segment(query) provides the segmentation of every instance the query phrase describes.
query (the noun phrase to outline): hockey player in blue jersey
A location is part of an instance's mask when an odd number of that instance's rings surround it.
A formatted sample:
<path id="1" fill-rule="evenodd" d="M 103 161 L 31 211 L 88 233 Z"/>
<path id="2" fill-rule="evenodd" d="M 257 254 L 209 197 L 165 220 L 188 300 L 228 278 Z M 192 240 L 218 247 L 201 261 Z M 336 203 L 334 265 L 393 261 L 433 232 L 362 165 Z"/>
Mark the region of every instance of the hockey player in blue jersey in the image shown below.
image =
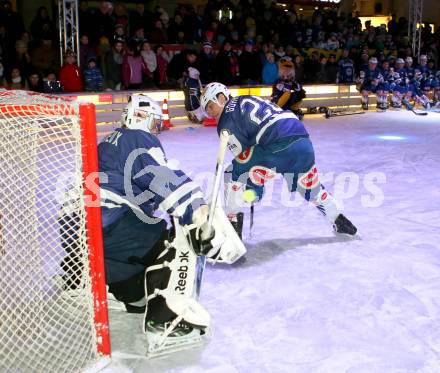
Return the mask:
<path id="1" fill-rule="evenodd" d="M 361 93 L 361 102 L 363 110 L 368 110 L 368 105 L 369 97 L 368 97 L 370 93 L 376 93 L 377 101 L 377 109 L 383 111 L 388 108 L 387 99 L 389 86 L 384 80 L 380 70 L 377 66 L 378 62 L 376 57 L 371 57 L 368 62 L 368 67 L 361 70 L 359 76 L 357 80 L 357 85 L 358 89 Z"/>
<path id="2" fill-rule="evenodd" d="M 256 202 L 262 198 L 265 182 L 278 173 L 283 175 L 291 192 L 297 191 L 308 201 L 314 204 L 331 222 L 336 232 L 352 235 L 356 234 L 356 228 L 339 210 L 332 195 L 326 191 L 320 182 L 315 162 L 314 150 L 307 131 L 302 123 L 292 112 L 283 110 L 278 106 L 257 96 L 243 96 L 232 98 L 227 87 L 220 83 L 215 82 L 207 85 L 202 95 L 201 102 L 208 115 L 218 118 L 217 131 L 227 130 L 230 135 L 228 147 L 235 157 L 231 166 L 225 171 L 225 186 L 226 190 L 225 209 L 236 230 L 241 234 L 243 219 L 243 199 L 250 201 L 249 196 Z"/>

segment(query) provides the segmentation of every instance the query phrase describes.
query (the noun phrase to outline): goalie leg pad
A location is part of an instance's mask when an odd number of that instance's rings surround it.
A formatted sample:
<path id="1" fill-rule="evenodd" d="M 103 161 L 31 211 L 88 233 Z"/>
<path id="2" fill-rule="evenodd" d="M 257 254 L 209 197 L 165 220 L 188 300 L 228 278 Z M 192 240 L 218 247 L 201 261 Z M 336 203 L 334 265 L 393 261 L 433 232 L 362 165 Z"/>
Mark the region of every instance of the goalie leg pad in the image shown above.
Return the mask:
<path id="1" fill-rule="evenodd" d="M 210 323 L 210 315 L 202 305 L 196 300 L 197 288 L 197 257 L 188 242 L 181 226 L 176 226 L 176 237 L 171 244 L 166 242 L 166 248 L 157 258 L 154 264 L 148 267 L 145 273 L 145 289 L 147 305 L 144 320 L 144 331 L 147 335 L 148 343 L 147 357 L 153 357 L 188 348 L 201 343 L 204 337 L 208 334 Z"/>

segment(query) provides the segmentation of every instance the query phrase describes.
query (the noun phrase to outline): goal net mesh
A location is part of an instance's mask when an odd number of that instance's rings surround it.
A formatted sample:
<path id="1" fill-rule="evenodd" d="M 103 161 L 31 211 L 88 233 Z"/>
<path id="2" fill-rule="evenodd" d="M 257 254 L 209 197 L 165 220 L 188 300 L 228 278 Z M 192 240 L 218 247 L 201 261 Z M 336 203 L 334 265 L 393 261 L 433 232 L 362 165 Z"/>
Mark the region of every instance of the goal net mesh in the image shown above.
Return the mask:
<path id="1" fill-rule="evenodd" d="M 79 110 L 77 103 L 50 96 L 32 94 L 20 91 L 0 91 L 0 372 L 78 372 L 99 359 L 94 321 L 93 298 L 88 257 L 84 198 L 77 198 L 84 195 L 82 168 L 82 145 Z"/>

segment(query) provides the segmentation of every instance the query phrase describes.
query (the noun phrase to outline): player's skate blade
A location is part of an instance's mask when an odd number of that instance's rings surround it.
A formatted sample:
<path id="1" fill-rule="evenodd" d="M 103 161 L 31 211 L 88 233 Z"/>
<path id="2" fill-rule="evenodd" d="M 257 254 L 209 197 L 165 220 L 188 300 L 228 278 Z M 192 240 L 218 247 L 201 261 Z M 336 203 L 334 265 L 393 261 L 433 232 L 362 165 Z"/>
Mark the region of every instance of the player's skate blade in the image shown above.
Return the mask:
<path id="1" fill-rule="evenodd" d="M 343 214 L 339 214 L 335 221 L 333 225 L 334 230 L 336 233 L 345 234 L 352 236 L 356 235 L 357 229 Z"/>
<path id="2" fill-rule="evenodd" d="M 163 338 L 165 331 L 168 326 L 161 323 L 156 323 L 152 321 L 148 321 L 146 325 L 146 330 L 148 347 L 147 348 L 147 358 L 153 358 L 188 349 L 202 345 L 208 333 L 208 329 L 202 329 L 194 328 L 184 324 L 179 323 L 167 337 Z"/>

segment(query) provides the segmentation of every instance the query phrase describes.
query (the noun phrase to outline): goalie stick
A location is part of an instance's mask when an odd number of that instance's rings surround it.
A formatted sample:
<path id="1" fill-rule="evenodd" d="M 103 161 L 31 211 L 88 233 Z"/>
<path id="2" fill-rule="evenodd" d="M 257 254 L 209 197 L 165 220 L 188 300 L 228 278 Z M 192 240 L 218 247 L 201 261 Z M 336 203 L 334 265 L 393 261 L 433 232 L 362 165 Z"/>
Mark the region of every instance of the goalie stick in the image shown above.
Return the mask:
<path id="1" fill-rule="evenodd" d="M 229 132 L 223 129 L 220 134 L 220 143 L 218 152 L 215 172 L 215 176 L 213 188 L 211 195 L 211 201 L 209 210 L 208 223 L 208 228 L 207 232 L 211 232 L 218 195 L 220 190 L 220 186 L 221 180 L 223 173 L 223 167 L 226 150 L 228 144 L 229 136 Z M 206 255 L 200 255 L 197 259 L 197 263 L 196 286 L 195 285 L 196 292 L 196 296 L 198 300 L 200 293 L 201 284 L 206 263 Z"/>

